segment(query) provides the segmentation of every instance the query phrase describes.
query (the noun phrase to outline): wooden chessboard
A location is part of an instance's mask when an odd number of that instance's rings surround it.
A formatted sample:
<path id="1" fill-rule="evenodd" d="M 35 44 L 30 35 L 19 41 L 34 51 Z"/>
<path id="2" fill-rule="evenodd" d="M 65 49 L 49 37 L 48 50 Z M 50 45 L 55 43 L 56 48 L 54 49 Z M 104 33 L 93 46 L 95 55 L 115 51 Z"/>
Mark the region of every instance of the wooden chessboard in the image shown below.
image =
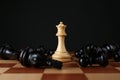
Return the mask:
<path id="1" fill-rule="evenodd" d="M 41 68 L 43 69 L 37 68 L 28 68 L 23 66 L 18 62 L 20 61 L 14 60 L 0 60 L 0 80 L 120 80 L 120 62 L 118 62 L 110 61 L 108 66 L 106 67 L 102 67 L 96 64 L 91 67 L 89 66 L 85 68 L 81 67 L 78 63 L 77 61 L 70 62 L 64 63 L 63 62 L 63 66 L 62 69 L 48 68 Z"/>

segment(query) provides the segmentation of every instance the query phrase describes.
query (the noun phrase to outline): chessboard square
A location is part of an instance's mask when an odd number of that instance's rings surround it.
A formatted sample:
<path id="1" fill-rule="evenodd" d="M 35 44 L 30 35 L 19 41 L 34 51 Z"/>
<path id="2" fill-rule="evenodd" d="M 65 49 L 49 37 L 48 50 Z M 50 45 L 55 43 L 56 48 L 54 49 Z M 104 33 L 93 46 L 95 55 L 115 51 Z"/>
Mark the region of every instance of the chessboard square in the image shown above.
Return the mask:
<path id="1" fill-rule="evenodd" d="M 49 74 L 48 73 L 50 74 L 55 73 L 62 73 L 60 74 L 65 73 L 70 73 L 68 74 L 72 73 L 71 74 L 79 73 L 83 73 L 81 69 L 79 68 L 75 68 L 77 67 L 73 68 L 65 68 L 58 70 L 60 69 L 45 69 L 44 72 L 45 73 Z"/>
<path id="2" fill-rule="evenodd" d="M 40 74 L 36 73 L 37 74 L 30 73 L 32 74 L 3 74 L 0 76 L 0 80 L 41 80 L 42 74 L 38 73 Z"/>
<path id="3" fill-rule="evenodd" d="M 6 63 L 4 64 L 13 63 L 19 63 L 19 61 L 15 60 L 0 60 L 0 63 Z"/>
<path id="4" fill-rule="evenodd" d="M 97 67 L 93 67 L 81 68 L 84 73 L 120 73 L 120 71 L 116 69 L 115 68 L 110 66 L 106 67 L 96 66 Z"/>
<path id="5" fill-rule="evenodd" d="M 109 64 L 114 67 L 120 67 L 120 62 L 110 62 Z"/>
<path id="6" fill-rule="evenodd" d="M 0 68 L 0 74 L 1 74 L 8 70 L 10 68 Z"/>
<path id="7" fill-rule="evenodd" d="M 66 62 L 68 63 L 63 63 L 63 67 L 61 68 L 65 68 L 68 67 L 66 68 L 71 67 L 80 67 L 77 62 Z"/>
<path id="8" fill-rule="evenodd" d="M 0 63 L 0 67 L 12 67 L 17 64 L 15 63 Z"/>
<path id="9" fill-rule="evenodd" d="M 31 68 L 12 68 L 10 69 L 4 73 L 43 73 L 44 71 L 44 69 Z"/>
<path id="10" fill-rule="evenodd" d="M 88 80 L 84 74 L 45 74 L 43 75 L 41 80 Z"/>
<path id="11" fill-rule="evenodd" d="M 89 80 L 120 80 L 120 73 L 103 73 L 105 74 L 101 73 L 98 74 L 94 73 L 87 73 L 85 74 L 88 79 Z"/>
<path id="12" fill-rule="evenodd" d="M 24 68 L 26 67 L 21 64 L 22 63 L 17 63 L 17 64 L 12 67 L 15 68 Z"/>

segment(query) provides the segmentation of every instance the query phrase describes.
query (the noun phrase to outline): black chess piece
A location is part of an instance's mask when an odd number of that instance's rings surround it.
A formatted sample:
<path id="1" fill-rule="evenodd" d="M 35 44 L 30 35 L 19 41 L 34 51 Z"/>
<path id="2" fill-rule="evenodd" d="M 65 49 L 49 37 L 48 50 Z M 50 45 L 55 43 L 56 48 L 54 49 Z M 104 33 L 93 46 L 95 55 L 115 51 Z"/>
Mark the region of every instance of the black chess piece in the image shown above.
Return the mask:
<path id="1" fill-rule="evenodd" d="M 115 45 L 106 43 L 107 44 L 103 44 L 102 48 L 104 52 L 105 52 L 109 59 L 111 59 L 113 57 L 113 53 L 116 52 L 117 47 Z"/>
<path id="2" fill-rule="evenodd" d="M 45 55 L 47 51 L 47 50 L 44 45 L 41 45 L 37 47 L 36 50 L 37 52 L 41 52 L 40 53 Z"/>
<path id="3" fill-rule="evenodd" d="M 117 52 L 113 54 L 113 58 L 115 61 L 116 62 L 120 62 L 120 49 L 116 51 Z"/>
<path id="4" fill-rule="evenodd" d="M 80 65 L 83 67 L 87 67 L 89 63 L 89 59 L 88 55 L 84 55 L 86 54 L 82 55 L 81 56 L 78 61 L 79 62 L 79 66 Z"/>
<path id="5" fill-rule="evenodd" d="M 99 65 L 104 67 L 108 65 L 109 61 L 108 63 L 108 58 L 107 57 L 103 51 L 99 51 L 98 53 L 97 51 L 96 63 L 100 64 Z"/>
<path id="6" fill-rule="evenodd" d="M 18 59 L 19 53 L 19 51 L 15 50 L 12 45 L 6 42 L 6 43 L 1 44 L 0 47 L 0 58 L 4 59 L 5 60 L 14 60 Z"/>
<path id="7" fill-rule="evenodd" d="M 97 50 L 97 46 L 93 44 L 89 43 L 90 44 L 85 45 L 84 49 L 85 53 L 89 56 L 89 65 L 91 65 L 95 63 L 96 63 Z"/>
<path id="8" fill-rule="evenodd" d="M 81 49 L 74 52 L 74 56 L 77 58 L 78 58 L 82 57 L 80 56 L 86 54 L 84 53 L 84 49 L 82 47 Z"/>
<path id="9" fill-rule="evenodd" d="M 53 55 L 55 51 L 52 49 L 46 49 L 44 45 L 40 45 L 40 46 L 36 48 L 36 52 L 37 51 L 45 55 L 50 57 L 51 56 Z"/>
<path id="10" fill-rule="evenodd" d="M 78 60 L 80 65 L 83 67 L 87 67 L 88 65 L 92 66 L 92 64 L 99 64 L 99 65 L 104 67 L 108 65 L 108 60 L 103 50 L 98 46 L 91 44 L 86 45 L 83 49 L 82 47 L 80 50 L 75 51 L 74 55 L 75 53 L 75 57 L 76 57 L 80 60 Z"/>
<path id="11" fill-rule="evenodd" d="M 103 44 L 102 49 L 105 53 L 107 55 L 108 59 L 115 59 L 113 60 L 117 62 L 120 61 L 120 51 L 119 53 L 120 49 L 120 48 L 118 44 L 106 43 L 107 44 Z"/>
<path id="12" fill-rule="evenodd" d="M 20 55 L 19 56 L 19 60 L 22 65 L 28 67 L 30 67 L 30 63 L 29 65 L 28 60 L 29 53 L 33 52 L 33 48 L 32 48 L 28 46 L 29 47 L 24 48 L 26 49 L 21 49 Z"/>
<path id="13" fill-rule="evenodd" d="M 84 48 L 81 48 L 81 49 L 74 52 L 74 56 L 79 59 L 78 61 L 80 66 L 81 65 L 83 67 L 87 67 L 89 63 L 89 59 L 85 52 L 84 53 Z"/>
<path id="14" fill-rule="evenodd" d="M 43 49 L 39 48 L 41 49 L 36 48 L 38 49 L 34 49 L 30 47 L 29 47 L 25 48 L 25 49 L 21 51 L 19 60 L 23 66 L 30 67 L 34 67 L 38 68 L 45 67 L 51 67 L 59 69 L 63 68 L 62 67 L 62 62 L 55 60 L 54 60 L 51 58 L 47 56 L 45 56 L 47 55 L 43 53 Z"/>

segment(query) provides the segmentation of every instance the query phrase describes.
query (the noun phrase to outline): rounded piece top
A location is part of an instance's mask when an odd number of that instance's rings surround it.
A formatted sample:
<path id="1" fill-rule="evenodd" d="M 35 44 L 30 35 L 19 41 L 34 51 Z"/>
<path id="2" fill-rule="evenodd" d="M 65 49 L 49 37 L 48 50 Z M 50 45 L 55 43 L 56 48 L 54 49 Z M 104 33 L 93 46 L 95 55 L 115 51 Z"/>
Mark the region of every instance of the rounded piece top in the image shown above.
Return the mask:
<path id="1" fill-rule="evenodd" d="M 55 35 L 60 36 L 66 36 L 67 35 L 65 31 L 66 25 L 62 24 L 64 23 L 60 21 L 61 22 L 57 25 L 56 26 L 58 30 L 57 34 Z"/>

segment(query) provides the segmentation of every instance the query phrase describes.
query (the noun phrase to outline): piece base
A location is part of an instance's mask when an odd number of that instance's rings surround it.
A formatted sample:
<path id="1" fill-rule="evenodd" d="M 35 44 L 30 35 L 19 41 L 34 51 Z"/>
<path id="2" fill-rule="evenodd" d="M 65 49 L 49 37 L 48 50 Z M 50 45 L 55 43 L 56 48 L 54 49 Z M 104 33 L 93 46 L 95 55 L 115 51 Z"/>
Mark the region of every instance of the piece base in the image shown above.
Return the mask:
<path id="1" fill-rule="evenodd" d="M 52 55 L 52 59 L 57 60 L 63 62 L 70 62 L 72 59 L 71 55 L 67 52 L 61 52 L 57 51 Z"/>

